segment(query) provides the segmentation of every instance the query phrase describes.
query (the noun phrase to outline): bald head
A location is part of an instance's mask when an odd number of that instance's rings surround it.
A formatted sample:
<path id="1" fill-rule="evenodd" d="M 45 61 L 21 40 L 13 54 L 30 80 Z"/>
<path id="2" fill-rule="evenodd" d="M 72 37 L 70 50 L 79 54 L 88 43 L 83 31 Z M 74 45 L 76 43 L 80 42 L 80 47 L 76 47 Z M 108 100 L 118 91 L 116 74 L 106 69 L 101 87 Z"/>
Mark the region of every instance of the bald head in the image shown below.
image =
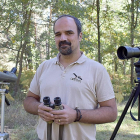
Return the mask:
<path id="1" fill-rule="evenodd" d="M 56 23 L 59 19 L 64 17 L 68 17 L 73 19 L 75 23 L 77 28 L 78 35 L 79 37 L 79 33 L 80 34 L 82 30 L 82 26 L 80 21 L 75 17 L 70 15 L 63 15 L 59 17 L 58 18 L 54 23 L 54 27 L 53 28 L 54 32 L 55 32 L 54 28 L 55 30 L 55 25 Z"/>

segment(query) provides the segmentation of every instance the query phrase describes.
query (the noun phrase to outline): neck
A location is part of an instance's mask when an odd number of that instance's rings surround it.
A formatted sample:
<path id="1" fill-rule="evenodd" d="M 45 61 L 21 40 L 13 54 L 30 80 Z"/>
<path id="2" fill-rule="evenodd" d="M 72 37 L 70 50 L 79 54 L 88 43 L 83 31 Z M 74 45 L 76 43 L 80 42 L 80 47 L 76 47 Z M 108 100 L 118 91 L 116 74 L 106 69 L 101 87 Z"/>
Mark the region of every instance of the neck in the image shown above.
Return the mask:
<path id="1" fill-rule="evenodd" d="M 59 57 L 60 62 L 65 68 L 72 63 L 78 60 L 81 56 L 81 52 L 80 51 L 74 54 L 73 53 L 69 55 L 64 55 L 60 54 L 60 59 Z"/>

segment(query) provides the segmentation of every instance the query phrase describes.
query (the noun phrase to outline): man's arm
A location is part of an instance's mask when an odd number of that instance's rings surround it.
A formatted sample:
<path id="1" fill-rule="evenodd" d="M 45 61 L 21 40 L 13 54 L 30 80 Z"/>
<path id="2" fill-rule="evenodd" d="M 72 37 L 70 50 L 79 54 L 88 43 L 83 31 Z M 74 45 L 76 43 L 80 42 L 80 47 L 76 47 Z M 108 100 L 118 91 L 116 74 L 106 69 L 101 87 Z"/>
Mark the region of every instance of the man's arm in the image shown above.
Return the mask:
<path id="1" fill-rule="evenodd" d="M 42 103 L 38 102 L 40 101 L 40 97 L 37 95 L 36 95 L 30 91 L 29 91 L 26 98 L 25 99 L 23 103 L 24 107 L 25 110 L 29 113 L 36 115 L 38 115 L 38 106 Z"/>
<path id="2" fill-rule="evenodd" d="M 99 103 L 100 107 L 94 110 L 81 110 L 82 117 L 80 121 L 80 122 L 87 123 L 99 124 L 103 123 L 112 122 L 116 120 L 117 116 L 117 107 L 116 102 L 114 97 L 113 99 L 112 99 L 102 102 Z"/>
<path id="3" fill-rule="evenodd" d="M 98 103 L 100 104 L 100 107 L 94 110 L 90 109 L 80 109 L 82 116 L 81 120 L 78 122 L 93 124 L 100 124 L 104 123 L 111 122 L 115 121 L 117 117 L 117 108 L 115 98 L 102 102 Z M 73 122 L 76 118 L 76 111 L 72 109 L 66 105 L 64 105 L 64 110 L 61 110 L 51 111 L 52 114 L 54 114 L 54 119 L 55 117 L 54 121 L 58 124 L 68 124 Z"/>
<path id="4" fill-rule="evenodd" d="M 30 91 L 29 91 L 26 98 L 25 99 L 23 103 L 24 107 L 27 112 L 35 115 L 39 115 L 44 121 L 50 121 L 54 119 L 53 116 L 53 114 L 49 113 L 52 109 L 52 108 L 46 106 L 45 107 L 43 103 L 40 103 L 40 97 L 37 95 L 36 95 Z"/>

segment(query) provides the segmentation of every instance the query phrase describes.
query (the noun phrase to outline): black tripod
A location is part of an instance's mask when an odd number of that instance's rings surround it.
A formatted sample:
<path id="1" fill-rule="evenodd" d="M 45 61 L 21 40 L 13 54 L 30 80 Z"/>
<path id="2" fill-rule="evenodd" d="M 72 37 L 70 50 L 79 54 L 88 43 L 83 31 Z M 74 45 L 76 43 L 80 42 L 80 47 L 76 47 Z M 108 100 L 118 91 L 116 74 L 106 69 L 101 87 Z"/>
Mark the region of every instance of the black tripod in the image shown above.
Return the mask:
<path id="1" fill-rule="evenodd" d="M 136 121 L 140 121 L 140 105 L 139 107 L 140 103 L 140 59 L 138 62 L 134 63 L 135 69 L 137 76 L 137 80 L 139 81 L 135 81 L 136 84 L 137 82 L 136 87 L 134 87 L 127 103 L 118 122 L 114 130 L 110 139 L 110 140 L 114 140 L 114 139 L 121 124 L 125 116 L 130 105 L 131 105 L 131 109 L 135 103 L 138 97 L 138 119 L 136 119 L 132 114 L 130 109 L 130 114 L 133 120 Z M 131 104 L 132 102 L 132 106 Z"/>

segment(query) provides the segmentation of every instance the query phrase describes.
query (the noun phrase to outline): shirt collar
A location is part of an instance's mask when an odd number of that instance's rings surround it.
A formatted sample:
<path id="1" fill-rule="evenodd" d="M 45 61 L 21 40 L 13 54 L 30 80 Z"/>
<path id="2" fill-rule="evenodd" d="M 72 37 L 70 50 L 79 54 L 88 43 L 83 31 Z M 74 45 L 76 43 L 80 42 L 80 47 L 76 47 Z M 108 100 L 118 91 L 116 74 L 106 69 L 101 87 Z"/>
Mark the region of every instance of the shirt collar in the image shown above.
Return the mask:
<path id="1" fill-rule="evenodd" d="M 85 56 L 83 52 L 81 52 L 82 56 L 81 54 L 80 58 L 76 61 L 72 63 L 76 63 L 80 64 L 86 61 L 87 57 Z M 58 53 L 56 59 L 55 64 L 60 64 L 59 60 L 60 54 L 61 53 Z"/>

